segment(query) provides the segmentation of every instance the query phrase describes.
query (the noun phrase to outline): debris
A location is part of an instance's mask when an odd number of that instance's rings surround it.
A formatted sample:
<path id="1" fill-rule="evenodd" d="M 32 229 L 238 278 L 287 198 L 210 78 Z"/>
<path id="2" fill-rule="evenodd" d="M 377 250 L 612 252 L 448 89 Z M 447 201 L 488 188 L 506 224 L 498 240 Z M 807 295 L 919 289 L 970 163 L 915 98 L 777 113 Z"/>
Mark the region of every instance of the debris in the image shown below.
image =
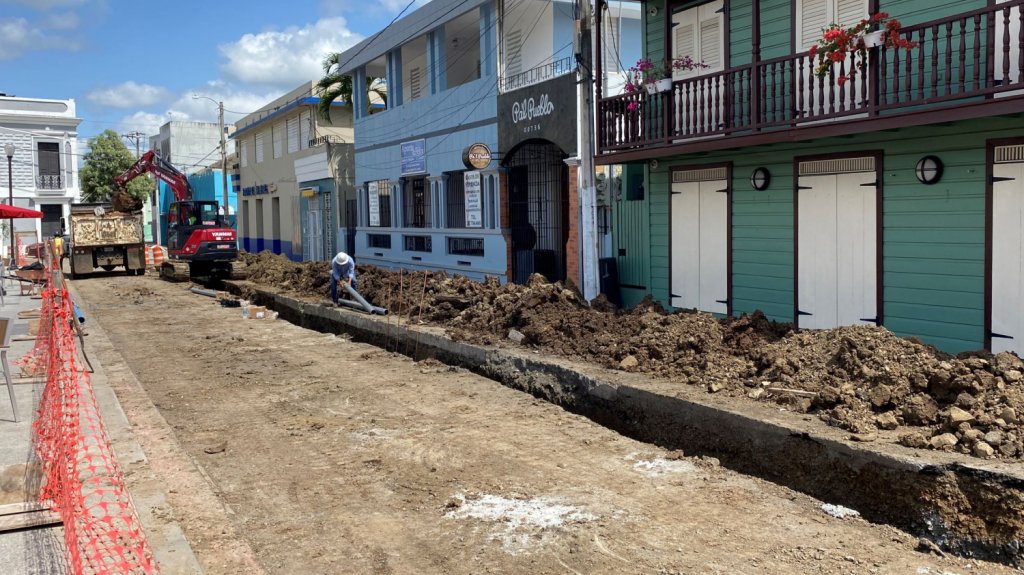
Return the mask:
<path id="1" fill-rule="evenodd" d="M 859 517 L 860 513 L 857 511 L 840 505 L 830 504 L 822 504 L 821 508 L 824 513 L 835 518 L 844 519 L 851 517 Z"/>

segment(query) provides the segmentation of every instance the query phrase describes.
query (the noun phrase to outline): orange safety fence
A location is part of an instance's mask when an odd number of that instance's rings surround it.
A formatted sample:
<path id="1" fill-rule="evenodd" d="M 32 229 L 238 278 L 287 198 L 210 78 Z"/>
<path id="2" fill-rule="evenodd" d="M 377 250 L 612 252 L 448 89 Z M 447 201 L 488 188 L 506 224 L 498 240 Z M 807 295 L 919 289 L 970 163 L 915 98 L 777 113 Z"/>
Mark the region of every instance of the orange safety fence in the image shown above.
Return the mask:
<path id="1" fill-rule="evenodd" d="M 46 258 L 50 279 L 43 291 L 38 335 L 33 350 L 20 361 L 23 373 L 30 376 L 45 375 L 45 383 L 33 429 L 34 444 L 46 480 L 39 499 L 51 506 L 62 517 L 68 564 L 72 573 L 94 575 L 157 574 L 159 569 L 144 534 L 121 471 L 116 461 L 91 385 L 89 373 L 79 360 L 75 339 L 78 318 L 65 283 L 48 250 Z"/>

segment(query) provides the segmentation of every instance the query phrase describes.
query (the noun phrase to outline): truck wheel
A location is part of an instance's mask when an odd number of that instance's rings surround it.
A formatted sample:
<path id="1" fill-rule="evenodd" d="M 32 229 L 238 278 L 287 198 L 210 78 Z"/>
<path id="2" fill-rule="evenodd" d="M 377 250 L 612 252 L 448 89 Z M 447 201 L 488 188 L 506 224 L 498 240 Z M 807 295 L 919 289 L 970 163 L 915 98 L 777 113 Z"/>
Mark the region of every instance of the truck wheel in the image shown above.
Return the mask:
<path id="1" fill-rule="evenodd" d="M 114 270 L 116 266 L 112 265 L 102 265 L 101 267 L 104 271 L 109 272 L 113 271 Z"/>

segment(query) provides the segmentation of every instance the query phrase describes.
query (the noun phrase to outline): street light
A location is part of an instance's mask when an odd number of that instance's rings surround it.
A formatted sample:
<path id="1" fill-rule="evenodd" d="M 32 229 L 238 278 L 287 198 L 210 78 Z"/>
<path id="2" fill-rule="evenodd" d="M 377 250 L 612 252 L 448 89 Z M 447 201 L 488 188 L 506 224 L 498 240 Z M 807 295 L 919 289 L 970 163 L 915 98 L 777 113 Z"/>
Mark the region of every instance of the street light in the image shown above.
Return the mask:
<path id="1" fill-rule="evenodd" d="M 228 198 L 227 175 L 224 118 L 224 109 L 223 102 L 215 100 L 209 97 L 193 94 L 192 99 L 206 99 L 218 105 L 219 115 L 220 149 L 221 153 L 222 177 L 223 210 L 225 226 L 228 220 L 228 213 L 229 209 Z"/>
<path id="2" fill-rule="evenodd" d="M 12 168 L 12 161 L 15 150 L 15 146 L 10 143 L 5 143 L 4 150 L 7 158 L 8 168 L 9 200 L 9 205 L 13 207 L 13 191 Z M 13 222 L 13 218 L 9 220 L 10 246 L 11 262 L 9 267 L 13 267 L 15 261 L 15 252 Z"/>

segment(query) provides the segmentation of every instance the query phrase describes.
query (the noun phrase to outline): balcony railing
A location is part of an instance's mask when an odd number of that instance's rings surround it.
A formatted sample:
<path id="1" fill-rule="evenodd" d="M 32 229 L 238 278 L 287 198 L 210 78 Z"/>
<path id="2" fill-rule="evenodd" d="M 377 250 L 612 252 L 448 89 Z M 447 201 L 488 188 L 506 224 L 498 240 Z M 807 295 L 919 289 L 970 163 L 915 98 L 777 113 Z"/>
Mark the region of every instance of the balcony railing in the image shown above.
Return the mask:
<path id="1" fill-rule="evenodd" d="M 502 93 L 525 87 L 575 71 L 575 66 L 573 57 L 566 57 L 547 64 L 533 68 L 524 72 L 510 76 L 499 78 L 499 85 Z"/>
<path id="2" fill-rule="evenodd" d="M 824 79 L 814 75 L 815 61 L 805 52 L 746 65 L 673 83 L 672 91 L 662 94 L 630 93 L 601 99 L 598 104 L 598 142 L 599 154 L 679 143 L 699 138 L 739 136 L 796 128 L 843 119 L 892 116 L 931 107 L 980 102 L 1024 93 L 1024 0 L 1012 1 L 904 28 L 901 36 L 918 44 L 913 49 L 871 48 L 861 70 L 843 85 L 836 79 L 858 64 L 856 54 L 835 66 Z"/>
<path id="3" fill-rule="evenodd" d="M 46 175 L 40 174 L 36 176 L 36 188 L 40 190 L 60 190 L 64 189 L 62 176 L 58 174 L 56 175 Z"/>

